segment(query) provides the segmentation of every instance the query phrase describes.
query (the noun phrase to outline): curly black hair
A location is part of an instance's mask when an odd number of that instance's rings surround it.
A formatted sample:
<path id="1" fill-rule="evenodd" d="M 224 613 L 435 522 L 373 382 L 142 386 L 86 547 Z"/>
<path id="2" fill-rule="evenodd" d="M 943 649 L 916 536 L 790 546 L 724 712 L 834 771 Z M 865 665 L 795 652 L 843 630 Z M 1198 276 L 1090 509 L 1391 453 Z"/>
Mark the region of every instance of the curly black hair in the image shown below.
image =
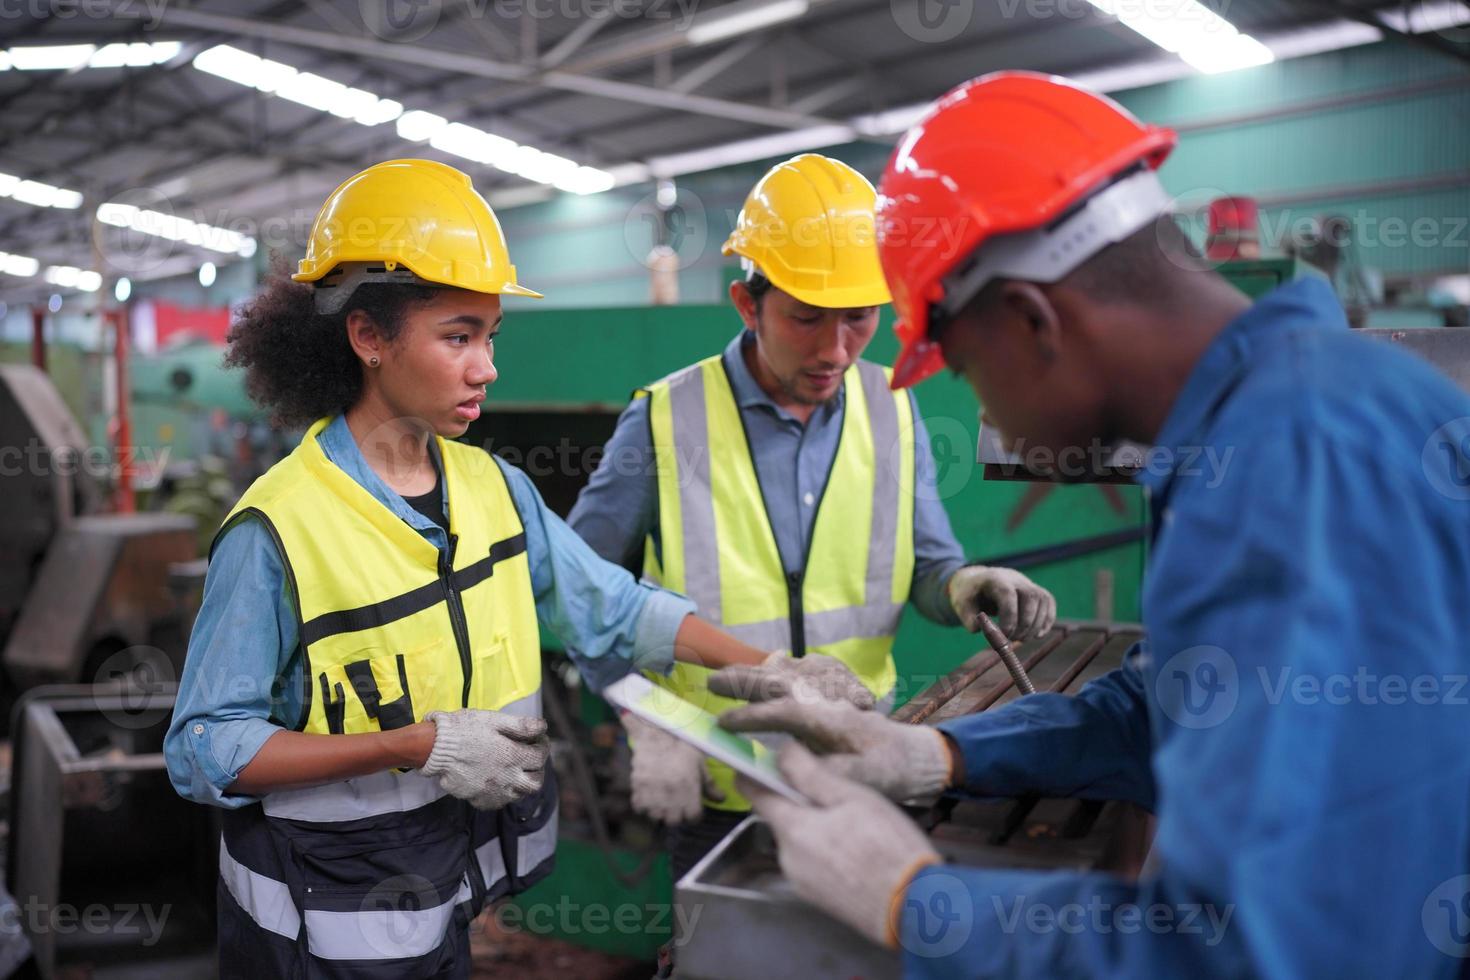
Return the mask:
<path id="1" fill-rule="evenodd" d="M 358 400 L 363 388 L 363 370 L 348 340 L 346 321 L 351 311 L 362 309 L 372 318 L 390 344 L 399 337 L 407 311 L 432 299 L 438 289 L 428 286 L 372 283 L 359 286 L 342 312 L 328 316 L 315 312 L 312 285 L 292 281 L 284 263 L 276 262 L 261 291 L 237 312 L 227 337 L 226 367 L 244 368 L 247 394 L 258 404 L 270 411 L 274 423 L 287 428 L 305 426 L 320 418 L 344 411 Z"/>

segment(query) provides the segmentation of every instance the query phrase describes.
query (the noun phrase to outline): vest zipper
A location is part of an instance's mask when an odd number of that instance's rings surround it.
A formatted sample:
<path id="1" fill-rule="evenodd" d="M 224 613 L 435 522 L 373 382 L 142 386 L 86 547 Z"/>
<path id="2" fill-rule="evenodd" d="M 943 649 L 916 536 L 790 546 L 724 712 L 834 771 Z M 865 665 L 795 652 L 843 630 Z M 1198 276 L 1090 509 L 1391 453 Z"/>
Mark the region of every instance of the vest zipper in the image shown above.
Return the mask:
<path id="1" fill-rule="evenodd" d="M 793 658 L 803 658 L 806 653 L 802 588 L 805 568 L 805 560 L 802 570 L 790 572 L 787 576 L 788 602 Z"/>
<path id="2" fill-rule="evenodd" d="M 472 678 L 472 663 L 467 624 L 461 598 L 454 584 L 453 562 L 457 544 L 457 535 L 449 534 L 447 549 L 439 554 L 439 575 L 445 594 L 449 615 L 461 662 L 463 676 L 462 707 L 468 707 Z"/>

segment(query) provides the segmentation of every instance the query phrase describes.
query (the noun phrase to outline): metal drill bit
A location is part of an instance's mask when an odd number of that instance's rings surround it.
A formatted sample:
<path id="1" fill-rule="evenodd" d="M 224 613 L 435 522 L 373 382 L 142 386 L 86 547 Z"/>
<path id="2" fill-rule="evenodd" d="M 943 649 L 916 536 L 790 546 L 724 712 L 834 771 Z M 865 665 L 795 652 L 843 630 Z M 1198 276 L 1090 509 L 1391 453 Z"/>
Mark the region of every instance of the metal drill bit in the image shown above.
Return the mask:
<path id="1" fill-rule="evenodd" d="M 1028 676 L 1006 637 L 986 614 L 982 610 L 979 614 L 980 627 L 990 645 L 1007 669 L 1016 685 L 1026 695 L 1036 693 L 1036 688 Z"/>

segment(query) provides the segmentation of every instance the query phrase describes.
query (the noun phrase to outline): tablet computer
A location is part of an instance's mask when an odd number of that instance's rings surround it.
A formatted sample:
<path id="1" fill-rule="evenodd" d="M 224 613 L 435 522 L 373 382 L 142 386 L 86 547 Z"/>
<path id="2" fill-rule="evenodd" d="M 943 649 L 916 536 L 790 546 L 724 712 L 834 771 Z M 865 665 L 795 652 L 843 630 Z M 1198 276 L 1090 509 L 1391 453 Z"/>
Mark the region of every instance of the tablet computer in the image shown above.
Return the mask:
<path id="1" fill-rule="evenodd" d="M 720 728 L 714 715 L 638 674 L 630 674 L 606 687 L 601 695 L 610 703 L 629 712 L 733 768 L 762 786 L 800 804 L 810 805 L 811 801 L 788 783 L 780 773 L 773 754 L 767 747 L 749 738 Z"/>

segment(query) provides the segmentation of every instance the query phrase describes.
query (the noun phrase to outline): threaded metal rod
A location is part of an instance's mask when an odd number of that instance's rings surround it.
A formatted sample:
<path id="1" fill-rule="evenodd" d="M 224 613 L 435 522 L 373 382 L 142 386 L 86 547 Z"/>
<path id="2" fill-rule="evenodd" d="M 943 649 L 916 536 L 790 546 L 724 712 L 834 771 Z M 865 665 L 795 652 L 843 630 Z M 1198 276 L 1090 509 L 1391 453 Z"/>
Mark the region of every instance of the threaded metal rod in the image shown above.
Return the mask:
<path id="1" fill-rule="evenodd" d="M 988 642 L 1010 674 L 1016 686 L 1025 694 L 1034 694 L 1036 689 L 1006 637 L 984 612 L 979 612 L 980 627 Z"/>

